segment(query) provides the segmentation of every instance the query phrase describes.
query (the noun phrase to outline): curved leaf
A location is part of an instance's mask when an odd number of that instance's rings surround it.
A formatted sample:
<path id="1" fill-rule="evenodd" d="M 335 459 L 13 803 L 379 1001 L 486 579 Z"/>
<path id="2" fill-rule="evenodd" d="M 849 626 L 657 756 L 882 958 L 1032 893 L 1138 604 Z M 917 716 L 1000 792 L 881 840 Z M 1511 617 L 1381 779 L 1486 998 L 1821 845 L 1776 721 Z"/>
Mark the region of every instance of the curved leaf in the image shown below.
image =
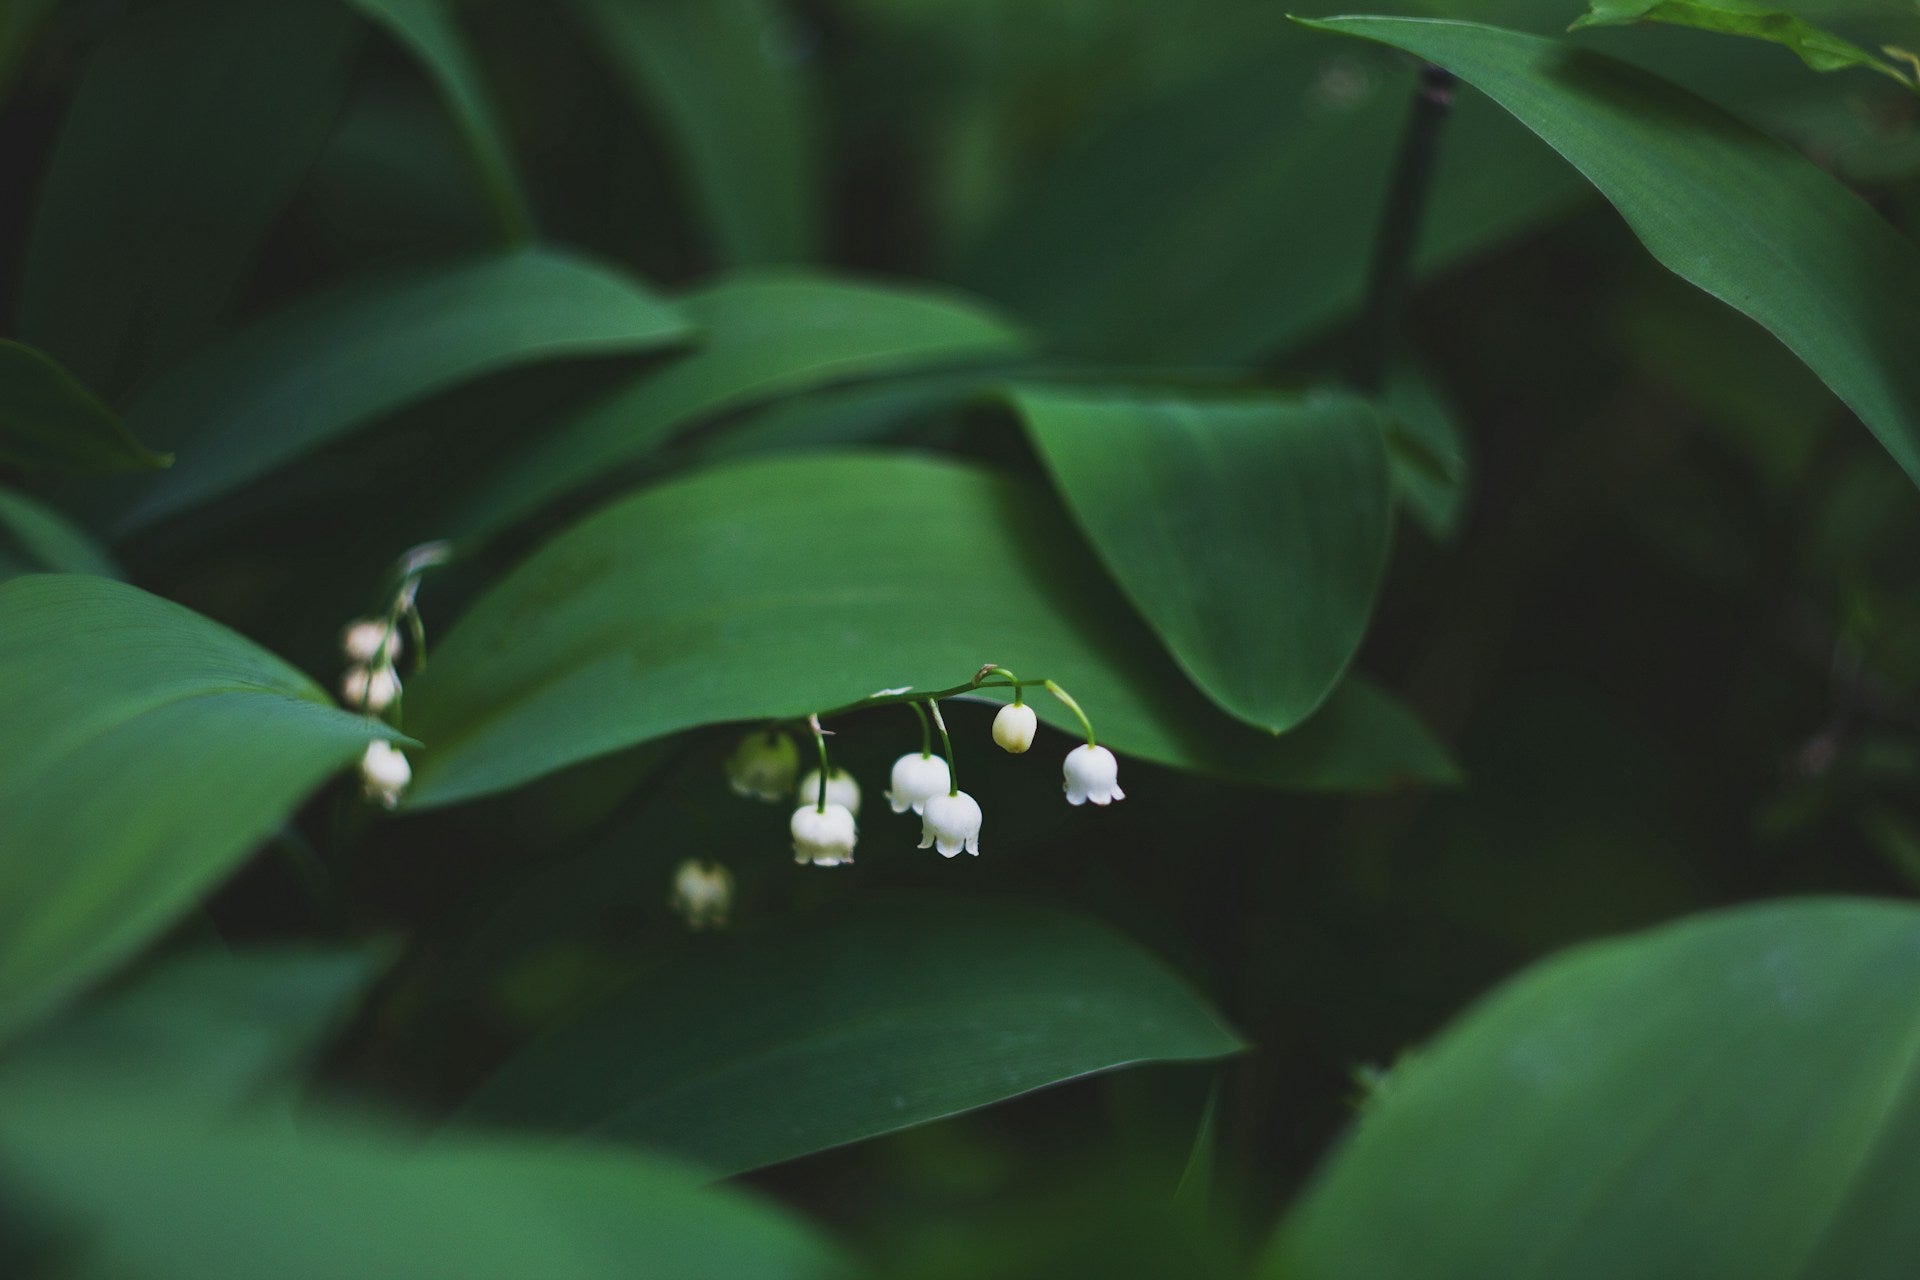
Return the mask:
<path id="1" fill-rule="evenodd" d="M 140 397 L 129 412 L 129 423 L 149 437 L 176 444 L 182 458 L 161 483 L 144 486 L 118 525 L 123 532 L 220 495 L 350 430 L 459 382 L 517 365 L 569 356 L 643 352 L 685 340 L 692 331 L 681 314 L 636 283 L 582 259 L 546 249 L 527 250 L 363 280 L 301 302 L 204 351 Z"/>
<path id="2" fill-rule="evenodd" d="M 1265 1274 L 1310 1280 L 1322 1277 L 1725 1276 L 1756 1280 L 1905 1275 L 1920 1247 L 1920 1086 L 1920 910 L 1908 904 L 1831 900 L 1776 903 L 1693 919 L 1635 937 L 1583 947 L 1534 967 L 1495 993 L 1389 1075 L 1346 1142 L 1287 1220 Z"/>
<path id="3" fill-rule="evenodd" d="M 1785 46 L 1813 70 L 1825 72 L 1860 66 L 1879 72 L 1912 87 L 1911 75 L 1844 38 L 1813 25 L 1792 13 L 1745 0 L 1589 0 L 1589 12 L 1577 18 L 1570 29 L 1649 22 L 1670 24 L 1764 40 Z"/>
<path id="4" fill-rule="evenodd" d="M 794 40 L 777 5 L 757 0 L 573 0 L 574 6 L 642 112 L 658 115 L 680 158 L 707 225 L 715 254 L 727 265 L 767 265 L 806 261 L 814 256 L 818 239 L 821 196 L 811 103 L 798 74 Z"/>
<path id="5" fill-rule="evenodd" d="M 475 1136 L 424 1151 L 401 1135 L 334 1117 L 205 1123 L 158 1091 L 123 1083 L 116 1089 L 18 1091 L 5 1094 L 0 1121 L 10 1211 L 45 1216 L 49 1232 L 70 1233 L 84 1248 L 90 1274 L 165 1280 L 336 1280 L 340 1277 L 459 1277 L 463 1280 L 522 1280 L 533 1276 L 588 1280 L 656 1276 L 703 1280 L 798 1280 L 847 1274 L 851 1268 L 816 1233 L 789 1215 L 737 1192 L 700 1186 L 695 1173 L 673 1164 L 610 1151 L 561 1151 Z"/>
<path id="6" fill-rule="evenodd" d="M 1392 524 L 1387 458 L 1375 414 L 1365 402 L 1345 396 L 1244 396 L 1206 400 L 1081 388 L 1020 387 L 1009 395 L 1056 486 L 1101 559 L 1186 672 L 1220 707 L 1238 718 L 1277 733 L 1293 727 L 1317 709 L 1344 674 L 1362 637 L 1386 562 Z"/>
<path id="7" fill-rule="evenodd" d="M 17 492 L 0 487 L 0 580 L 26 573 L 80 573 L 112 578 L 125 577 L 117 564 L 88 535 L 57 512 Z"/>
<path id="8" fill-rule="evenodd" d="M 359 26 L 345 7 L 330 0 L 186 0 L 129 8 L 91 59 L 55 148 L 29 235 L 19 302 L 19 336 L 47 350 L 114 402 L 205 339 L 324 140 L 343 96 Z"/>
<path id="9" fill-rule="evenodd" d="M 806 275 L 766 274 L 726 280 L 678 300 L 679 308 L 703 334 L 699 347 L 646 374 L 519 452 L 493 485 L 479 493 L 452 524 L 456 536 L 497 529 L 620 464 L 650 451 L 696 421 L 794 391 L 854 379 L 957 363 L 1004 359 L 1027 350 L 1025 336 L 962 295 Z"/>
<path id="10" fill-rule="evenodd" d="M 857 918 L 816 921 L 782 935 L 745 937 L 656 971 L 529 1047 L 485 1084 L 466 1109 L 475 1118 L 627 1141 L 686 1157 L 722 1173 L 735 1173 L 950 1115 L 1094 1072 L 1139 1062 L 1205 1060 L 1236 1053 L 1244 1047 L 1204 1001 L 1148 953 L 1099 925 L 1050 910 L 945 899 L 875 904 Z"/>
<path id="11" fill-rule="evenodd" d="M 377 737 L 393 737 L 382 725 L 337 709 L 313 683 L 267 652 L 194 613 L 120 583 L 97 577 L 34 575 L 0 584 L 0 1032 L 33 1018 L 135 951 L 236 866 L 300 799 Z"/>
<path id="12" fill-rule="evenodd" d="M 525 241 L 532 233 L 533 221 L 507 142 L 472 54 L 444 0 L 352 0 L 357 7 L 391 31 L 393 35 L 413 51 L 437 85 L 472 158 L 482 189 L 507 242 Z"/>
<path id="13" fill-rule="evenodd" d="M 167 467 L 173 459 L 147 449 L 128 431 L 119 417 L 57 362 L 30 346 L 0 339 L 0 462 L 30 470 L 93 473 L 143 470 Z"/>
<path id="14" fill-rule="evenodd" d="M 1489 95 L 1563 155 L 1613 203 L 1654 257 L 1667 268 L 1761 323 L 1807 364 L 1865 423 L 1912 479 L 1920 483 L 1920 367 L 1908 336 L 1920 331 L 1920 251 L 1862 201 L 1804 157 L 1688 92 L 1615 60 L 1548 40 L 1465 22 L 1352 16 L 1308 24 L 1393 45 L 1450 70 Z"/>
<path id="15" fill-rule="evenodd" d="M 1372 768 L 1370 786 L 1447 774 L 1444 758 L 1407 716 L 1361 706 L 1327 707 L 1327 727 L 1276 740 L 1205 706 L 1078 548 L 1077 536 L 1041 491 L 968 466 L 908 456 L 828 453 L 724 465 L 626 498 L 573 525 L 486 593 L 454 627 L 408 695 L 409 728 L 431 744 L 417 770 L 412 802 L 431 806 L 507 788 L 584 759 L 700 724 L 799 715 L 851 702 L 881 687 L 943 688 L 965 680 L 987 659 L 1007 664 L 1024 676 L 1056 678 L 1076 694 L 1113 748 L 1156 761 L 1279 785 L 1336 785 Z M 1046 698 L 1035 709 L 1064 728 L 1075 721 Z"/>

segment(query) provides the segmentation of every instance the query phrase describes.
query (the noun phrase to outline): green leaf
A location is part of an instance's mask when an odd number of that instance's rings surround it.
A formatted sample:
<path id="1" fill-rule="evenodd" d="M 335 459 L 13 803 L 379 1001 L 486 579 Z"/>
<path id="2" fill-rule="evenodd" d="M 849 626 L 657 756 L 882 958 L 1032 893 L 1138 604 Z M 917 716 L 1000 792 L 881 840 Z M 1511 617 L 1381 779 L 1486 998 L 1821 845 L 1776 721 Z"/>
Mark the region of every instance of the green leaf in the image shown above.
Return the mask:
<path id="1" fill-rule="evenodd" d="M 482 1087 L 465 1112 L 478 1119 L 621 1140 L 686 1157 L 722 1173 L 740 1172 L 989 1104 L 1041 1087 L 1131 1063 L 1217 1059 L 1244 1047 L 1205 1002 L 1150 954 L 1099 925 L 1051 910 L 942 898 L 872 903 L 857 917 L 816 920 L 780 935 L 738 938 L 655 971 L 522 1052 Z"/>
<path id="2" fill-rule="evenodd" d="M 788 29 L 780 8 L 766 0 L 573 0 L 573 6 L 640 111 L 655 116 L 677 152 L 719 260 L 733 266 L 796 263 L 814 258 L 820 234 L 821 182 L 811 99 L 798 73 L 797 34 Z"/>
<path id="3" fill-rule="evenodd" d="M 116 1089 L 48 1089 L 0 1095 L 0 1135 L 10 1210 L 35 1213 L 83 1247 L 89 1275 L 136 1276 L 149 1280 L 337 1280 L 341 1277 L 458 1277 L 462 1280 L 591 1280 L 655 1276 L 687 1280 L 794 1280 L 847 1274 L 850 1268 L 816 1233 L 788 1214 L 731 1190 L 703 1187 L 693 1172 L 667 1162 L 611 1151 L 566 1151 L 474 1136 L 424 1149 L 402 1135 L 331 1117 L 304 1117 L 297 1129 L 282 1119 L 206 1121 L 171 1104 L 169 1096 L 125 1082 Z"/>
<path id="4" fill-rule="evenodd" d="M 0 462 L 29 470 L 93 473 L 155 469 L 171 465 L 171 456 L 154 453 L 136 441 L 116 414 L 72 375 L 44 353 L 15 341 L 0 340 Z"/>
<path id="5" fill-rule="evenodd" d="M 1573 21 L 1570 29 L 1654 22 L 1760 39 L 1784 46 L 1796 54 L 1811 69 L 1824 72 L 1864 66 L 1913 87 L 1913 76 L 1838 35 L 1816 27 L 1794 14 L 1748 0 L 1589 0 L 1590 11 Z"/>
<path id="6" fill-rule="evenodd" d="M 943 688 L 967 680 L 985 660 L 1005 663 L 1027 678 L 1053 677 L 1076 694 L 1111 747 L 1154 761 L 1277 785 L 1375 785 L 1448 775 L 1446 761 L 1411 719 L 1371 692 L 1336 700 L 1299 733 L 1277 740 L 1214 711 L 1200 699 L 1111 590 L 1045 493 L 969 466 L 909 456 L 831 453 L 772 458 L 713 468 L 618 501 L 561 533 L 485 594 L 454 627 L 408 694 L 409 727 L 433 746 L 420 760 L 411 801 L 432 806 L 511 787 L 579 761 L 700 724 L 802 715 L 853 701 L 883 687 Z M 1035 710 L 1070 732 L 1075 721 L 1049 698 Z"/>
<path id="7" fill-rule="evenodd" d="M 476 496 L 451 525 L 456 536 L 498 529 L 530 513 L 552 499 L 650 451 L 696 422 L 782 395 L 850 380 L 961 363 L 1005 359 L 1028 350 L 1023 335 L 966 298 L 930 290 L 860 283 L 811 275 L 763 274 L 726 280 L 678 300 L 679 308 L 703 335 L 700 345 L 662 368 L 652 369 L 517 453 L 495 482 Z"/>
<path id="8" fill-rule="evenodd" d="M 1910 477 L 1920 483 L 1920 365 L 1901 336 L 1920 332 L 1920 252 L 1865 203 L 1799 154 L 1681 89 L 1614 60 L 1548 40 L 1464 22 L 1358 17 L 1309 24 L 1390 44 L 1447 68 L 1492 97 L 1568 159 L 1616 206 L 1653 256 L 1672 271 L 1761 323 L 1807 364 L 1870 428 Z"/>
<path id="9" fill-rule="evenodd" d="M 1754 1280 L 1906 1275 L 1920 1245 L 1920 1087 L 1920 911 L 1907 903 L 1805 899 L 1719 913 L 1559 955 L 1513 979 L 1397 1068 L 1284 1225 L 1265 1275 L 1301 1280 L 1322 1278 L 1723 1276 Z"/>
<path id="10" fill-rule="evenodd" d="M 1377 406 L 1385 424 L 1389 462 L 1395 496 L 1435 539 L 1451 539 L 1459 527 L 1467 485 L 1466 441 L 1454 410 L 1430 376 L 1412 364 L 1402 363 L 1390 369 Z"/>
<path id="11" fill-rule="evenodd" d="M 182 458 L 161 483 L 143 486 L 118 525 L 127 531 L 225 493 L 365 423 L 464 381 L 518 365 L 570 356 L 643 352 L 684 341 L 692 331 L 681 314 L 636 283 L 585 260 L 547 249 L 529 249 L 358 281 L 305 300 L 204 351 L 143 395 L 129 411 L 129 422 L 144 434 L 176 444 Z"/>
<path id="12" fill-rule="evenodd" d="M 0 581 L 24 573 L 52 572 L 90 574 L 116 579 L 125 577 L 110 555 L 83 531 L 57 512 L 15 491 L 0 487 Z"/>
<path id="13" fill-rule="evenodd" d="M 0 1094 L 24 1081 L 64 1085 L 86 1078 L 105 1080 L 135 1063 L 148 1086 L 164 1080 L 171 1106 L 228 1110 L 258 1100 L 265 1089 L 285 1082 L 309 1063 L 379 971 L 379 956 L 372 950 L 280 947 L 240 953 L 212 950 L 168 959 L 118 989 L 73 1011 L 26 1040 L 0 1066 Z"/>
<path id="14" fill-rule="evenodd" d="M 329 0 L 183 0 L 126 9 L 90 61 L 56 145 L 28 238 L 19 303 L 19 335 L 52 354 L 112 401 L 157 373 L 208 335 L 325 138 L 344 94 L 358 26 L 345 7 Z"/>
<path id="15" fill-rule="evenodd" d="M 472 53 L 445 0 L 351 0 L 355 6 L 388 29 L 417 56 L 437 86 L 465 142 L 484 193 L 505 240 L 516 243 L 528 239 L 534 224 L 506 139 Z"/>
<path id="16" fill-rule="evenodd" d="M 1366 625 L 1386 562 L 1392 524 L 1387 457 L 1374 413 L 1364 401 L 1342 396 L 1245 395 L 1208 399 L 1074 387 L 1021 387 L 1009 395 L 1051 477 L 1104 564 L 1193 681 L 1229 714 L 1275 733 L 1291 729 L 1318 708 L 1346 672 Z"/>
<path id="17" fill-rule="evenodd" d="M 277 658 L 197 614 L 123 584 L 98 577 L 35 575 L 0 583 L 0 1033 L 41 1014 L 140 948 L 243 860 L 300 799 L 377 737 L 395 736 L 379 724 L 334 708 L 319 688 Z"/>

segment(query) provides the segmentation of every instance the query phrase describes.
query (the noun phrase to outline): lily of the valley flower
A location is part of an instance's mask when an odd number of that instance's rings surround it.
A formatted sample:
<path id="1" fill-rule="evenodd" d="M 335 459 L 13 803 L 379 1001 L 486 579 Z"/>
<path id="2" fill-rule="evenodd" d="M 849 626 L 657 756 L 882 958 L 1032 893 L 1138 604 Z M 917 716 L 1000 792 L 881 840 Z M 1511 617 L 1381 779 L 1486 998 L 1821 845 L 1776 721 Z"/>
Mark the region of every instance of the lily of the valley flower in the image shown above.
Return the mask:
<path id="1" fill-rule="evenodd" d="M 826 784 L 826 800 L 829 805 L 837 804 L 845 807 L 857 817 L 860 811 L 861 791 L 856 781 L 846 769 L 834 767 L 828 777 Z M 821 773 L 816 769 L 805 775 L 799 783 L 795 793 L 799 804 L 810 805 L 818 802 Z"/>
<path id="2" fill-rule="evenodd" d="M 852 862 L 857 830 L 853 813 L 845 805 L 830 803 L 823 810 L 812 804 L 801 806 L 792 816 L 790 826 L 796 863 L 820 866 L 834 866 Z"/>
<path id="3" fill-rule="evenodd" d="M 934 847 L 943 856 L 951 858 L 964 851 L 977 856 L 980 852 L 978 839 L 982 823 L 982 812 L 978 803 L 964 791 L 932 796 L 925 803 L 922 838 L 918 848 Z"/>
<path id="4" fill-rule="evenodd" d="M 675 875 L 670 903 L 671 908 L 685 919 L 689 928 L 697 931 L 710 927 L 722 927 L 726 925 L 733 896 L 733 878 L 729 870 L 720 863 L 690 858 L 681 864 Z"/>
<path id="5" fill-rule="evenodd" d="M 996 744 L 1009 753 L 1018 754 L 1026 752 L 1031 746 L 1037 732 L 1037 717 L 1032 708 L 1024 704 L 1008 704 L 1001 707 L 993 722 L 992 737 Z"/>
<path id="6" fill-rule="evenodd" d="M 373 664 L 379 658 L 389 665 L 401 655 L 401 635 L 391 629 L 387 621 L 376 619 L 359 619 L 347 625 L 342 634 L 342 650 L 351 662 L 365 666 Z"/>
<path id="7" fill-rule="evenodd" d="M 910 809 L 917 814 L 923 814 L 929 798 L 945 795 L 952 789 L 952 777 L 948 762 L 940 756 L 920 753 L 913 753 L 899 758 L 891 768 L 891 787 L 885 794 L 894 813 L 905 813 Z"/>
<path id="8" fill-rule="evenodd" d="M 1104 747 L 1083 744 L 1069 752 L 1065 759 L 1063 769 L 1065 794 L 1069 803 L 1076 806 L 1089 802 L 1103 806 L 1125 797 L 1117 782 L 1117 760 L 1111 751 Z"/>
<path id="9" fill-rule="evenodd" d="M 385 711 L 399 694 L 401 686 L 397 673 L 391 664 L 377 667 L 353 666 L 343 675 L 340 688 L 342 699 L 351 708 L 377 714 Z"/>
<path id="10" fill-rule="evenodd" d="M 411 768 L 403 752 L 385 740 L 375 740 L 369 744 L 361 760 L 360 769 L 364 796 L 388 809 L 396 808 L 411 779 Z"/>
<path id="11" fill-rule="evenodd" d="M 748 734 L 741 740 L 727 760 L 725 767 L 730 788 L 739 796 L 776 803 L 792 794 L 799 767 L 799 751 L 793 740 L 783 732 L 767 730 Z"/>

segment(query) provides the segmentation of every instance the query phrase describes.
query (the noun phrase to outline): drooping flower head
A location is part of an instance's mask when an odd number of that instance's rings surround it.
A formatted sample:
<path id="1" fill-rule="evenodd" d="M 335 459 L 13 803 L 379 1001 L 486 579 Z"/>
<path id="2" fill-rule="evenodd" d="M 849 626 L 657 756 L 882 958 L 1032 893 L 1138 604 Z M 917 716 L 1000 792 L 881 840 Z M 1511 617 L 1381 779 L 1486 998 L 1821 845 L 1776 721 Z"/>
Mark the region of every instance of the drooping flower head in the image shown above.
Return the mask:
<path id="1" fill-rule="evenodd" d="M 341 646 L 346 657 L 356 665 L 373 665 L 379 658 L 390 665 L 401 656 L 402 642 L 399 633 L 391 628 L 387 621 L 380 619 L 360 619 L 348 624 L 342 633 Z"/>
<path id="2" fill-rule="evenodd" d="M 843 806 L 857 817 L 861 803 L 861 789 L 850 773 L 842 768 L 834 767 L 826 779 L 826 801 Z M 821 773 L 816 769 L 804 776 L 796 788 L 796 799 L 802 806 L 818 803 Z"/>
<path id="3" fill-rule="evenodd" d="M 360 769 L 364 796 L 388 809 L 396 808 L 411 779 L 411 768 L 404 753 L 387 741 L 375 740 L 370 743 L 362 757 Z"/>
<path id="4" fill-rule="evenodd" d="M 342 677 L 340 689 L 343 702 L 351 708 L 377 715 L 390 707 L 402 688 L 395 668 L 389 664 L 376 667 L 352 666 Z"/>
<path id="5" fill-rule="evenodd" d="M 792 794 L 799 767 L 799 751 L 793 740 L 784 733 L 773 730 L 752 732 L 742 738 L 726 762 L 725 767 L 729 785 L 736 795 L 771 802 L 783 800 Z"/>
<path id="6" fill-rule="evenodd" d="M 1064 789 L 1068 803 L 1077 806 L 1090 802 L 1102 806 L 1124 798 L 1124 793 L 1117 783 L 1117 759 L 1106 747 L 1082 744 L 1068 753 L 1063 764 Z"/>
<path id="7" fill-rule="evenodd" d="M 993 722 L 992 735 L 995 743 L 1010 754 L 1023 754 L 1030 748 L 1037 732 L 1037 717 L 1031 707 L 1023 703 L 1002 705 Z"/>
<path id="8" fill-rule="evenodd" d="M 966 792 L 939 793 L 926 801 L 923 817 L 923 830 L 919 848 L 935 847 L 942 856 L 951 858 L 963 851 L 977 856 L 979 852 L 979 838 L 983 817 L 979 804 Z"/>
<path id="9" fill-rule="evenodd" d="M 722 927 L 726 925 L 733 896 L 733 876 L 723 864 L 691 858 L 681 864 L 675 874 L 670 907 L 685 919 L 689 928 L 697 931 L 710 927 Z"/>
<path id="10" fill-rule="evenodd" d="M 834 866 L 852 862 L 857 830 L 853 813 L 844 805 L 829 803 L 823 810 L 813 804 L 803 805 L 794 812 L 790 824 L 796 863 L 820 866 Z"/>
<path id="11" fill-rule="evenodd" d="M 919 753 L 901 756 L 893 765 L 890 777 L 891 785 L 886 796 L 894 813 L 905 813 L 910 809 L 917 814 L 923 814 L 928 800 L 932 797 L 945 794 L 951 789 L 952 777 L 948 762 L 939 756 Z"/>

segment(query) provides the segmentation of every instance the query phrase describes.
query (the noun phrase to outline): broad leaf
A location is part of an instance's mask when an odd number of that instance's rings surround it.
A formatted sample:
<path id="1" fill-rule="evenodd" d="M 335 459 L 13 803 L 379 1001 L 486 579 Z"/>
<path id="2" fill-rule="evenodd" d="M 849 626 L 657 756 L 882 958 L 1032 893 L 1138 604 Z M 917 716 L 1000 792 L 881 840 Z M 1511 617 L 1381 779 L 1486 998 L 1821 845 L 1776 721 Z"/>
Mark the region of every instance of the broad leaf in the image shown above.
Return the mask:
<path id="1" fill-rule="evenodd" d="M 527 446 L 454 522 L 452 532 L 464 535 L 503 527 L 555 497 L 655 448 L 698 421 L 797 390 L 861 378 L 951 364 L 1006 359 L 1028 349 L 1023 335 L 963 296 L 803 275 L 753 275 L 724 281 L 679 300 L 679 308 L 703 335 L 699 346 L 662 368 L 645 372 L 630 384 Z"/>
<path id="2" fill-rule="evenodd" d="M 206 337 L 323 141 L 342 100 L 358 25 L 347 8 L 330 0 L 182 0 L 125 9 L 88 66 L 53 153 L 28 240 L 19 304 L 19 336 L 47 350 L 114 403 Z"/>
<path id="3" fill-rule="evenodd" d="M 0 463 L 31 470 L 87 473 L 144 470 L 168 466 L 172 459 L 143 447 L 128 431 L 119 417 L 63 367 L 40 351 L 20 343 L 0 339 Z"/>
<path id="4" fill-rule="evenodd" d="M 147 1280 L 335 1280 L 341 1277 L 458 1277 L 462 1280 L 683 1278 L 687 1280 L 795 1280 L 846 1274 L 851 1268 L 818 1235 L 786 1213 L 730 1190 L 702 1187 L 695 1173 L 675 1164 L 609 1151 L 566 1151 L 476 1136 L 426 1149 L 402 1135 L 335 1118 L 206 1122 L 165 1093 L 125 1081 L 116 1088 L 18 1090 L 0 1095 L 0 1175 L 15 1225 L 32 1214 L 52 1239 L 81 1245 L 90 1275 L 137 1276 Z"/>
<path id="5" fill-rule="evenodd" d="M 1385 429 L 1391 475 L 1395 497 L 1435 539 L 1450 539 L 1458 529 L 1468 481 L 1465 437 L 1454 410 L 1433 380 L 1415 365 L 1403 362 L 1390 370 L 1378 404 Z"/>
<path id="6" fill-rule="evenodd" d="M 181 459 L 161 483 L 143 486 L 119 524 L 123 532 L 220 495 L 342 434 L 454 384 L 517 365 L 569 356 L 642 352 L 681 342 L 692 332 L 681 314 L 636 283 L 582 259 L 545 249 L 531 249 L 363 280 L 303 301 L 204 351 L 143 395 L 128 412 L 132 428 L 177 447 Z"/>
<path id="7" fill-rule="evenodd" d="M 1565 1277 L 1722 1276 L 1774 1280 L 1906 1275 L 1920 1243 L 1920 1017 L 1920 911 L 1906 903 L 1806 899 L 1729 911 L 1569 952 L 1521 974 L 1392 1071 L 1364 1109 L 1354 1131 L 1288 1218 L 1265 1274 L 1297 1280 L 1394 1276 L 1405 1280 L 1530 1275 Z"/>
<path id="8" fill-rule="evenodd" d="M 1865 203 L 1799 154 L 1681 89 L 1614 60 L 1548 40 L 1464 22 L 1358 17 L 1325 20 L 1312 26 L 1391 44 L 1447 68 L 1488 94 L 1559 151 L 1616 206 L 1654 257 L 1671 270 L 1758 321 L 1804 361 L 1870 428 L 1910 477 L 1920 483 L 1920 367 L 1907 336 L 1920 331 L 1920 249 L 1901 236 Z"/>
<path id="9" fill-rule="evenodd" d="M 533 221 L 500 124 L 472 54 L 445 0 L 352 0 L 355 5 L 384 26 L 414 52 L 436 84 L 472 158 L 479 182 L 505 240 L 522 241 L 530 235 Z"/>
<path id="10" fill-rule="evenodd" d="M 1277 785 L 1385 784 L 1448 775 L 1445 759 L 1405 715 L 1370 692 L 1336 699 L 1298 734 L 1275 740 L 1206 706 L 1117 597 L 1044 492 L 965 465 L 904 456 L 833 453 L 725 465 L 630 496 L 573 525 L 491 589 L 458 621 L 408 695 L 409 728 L 431 744 L 416 773 L 414 803 L 436 805 L 514 786 L 575 762 L 703 723 L 797 716 L 847 703 L 882 687 L 944 688 L 967 680 L 984 661 L 1002 662 L 1028 678 L 1053 677 L 1074 692 L 1116 752 Z M 1051 698 L 1035 708 L 1062 728 L 1075 723 Z"/>
<path id="11" fill-rule="evenodd" d="M 1134 1062 L 1210 1060 L 1244 1048 L 1205 1002 L 1149 954 L 1099 925 L 1049 910 L 943 899 L 873 903 L 859 917 L 817 920 L 778 936 L 748 936 L 656 971 L 522 1052 L 485 1085 L 466 1110 L 476 1118 L 622 1140 L 686 1157 L 724 1174 L 743 1171 L 992 1103 L 1040 1087 Z"/>
<path id="12" fill-rule="evenodd" d="M 1350 397 L 1251 395 L 1206 399 L 1083 388 L 1018 387 L 1010 397 L 1055 484 L 1104 564 L 1190 677 L 1229 714 L 1275 733 L 1292 728 L 1318 708 L 1344 674 L 1365 629 L 1386 561 L 1391 525 L 1387 456 L 1373 411 Z"/>
<path id="13" fill-rule="evenodd" d="M 123 584 L 98 577 L 35 575 L 0 583 L 0 1032 L 43 1013 L 147 942 L 239 863 L 307 793 L 377 738 L 392 736 L 383 726 L 335 708 L 316 686 L 275 657 L 197 614 Z"/>
<path id="14" fill-rule="evenodd" d="M 654 118 L 677 152 L 719 261 L 733 266 L 795 263 L 813 258 L 818 240 L 821 196 L 811 100 L 800 77 L 795 33 L 787 29 L 780 6 L 764 0 L 573 0 L 573 5 L 639 110 Z"/>
<path id="15" fill-rule="evenodd" d="M 1785 46 L 1814 70 L 1824 72 L 1856 67 L 1868 68 L 1912 86 L 1914 76 L 1840 36 L 1813 25 L 1792 13 L 1749 0 L 1589 0 L 1590 10 L 1572 23 L 1572 29 L 1654 22 L 1760 39 Z"/>
<path id="16" fill-rule="evenodd" d="M 79 573 L 119 579 L 124 576 L 112 557 L 79 528 L 52 509 L 18 492 L 0 487 L 0 580 L 28 573 Z"/>

